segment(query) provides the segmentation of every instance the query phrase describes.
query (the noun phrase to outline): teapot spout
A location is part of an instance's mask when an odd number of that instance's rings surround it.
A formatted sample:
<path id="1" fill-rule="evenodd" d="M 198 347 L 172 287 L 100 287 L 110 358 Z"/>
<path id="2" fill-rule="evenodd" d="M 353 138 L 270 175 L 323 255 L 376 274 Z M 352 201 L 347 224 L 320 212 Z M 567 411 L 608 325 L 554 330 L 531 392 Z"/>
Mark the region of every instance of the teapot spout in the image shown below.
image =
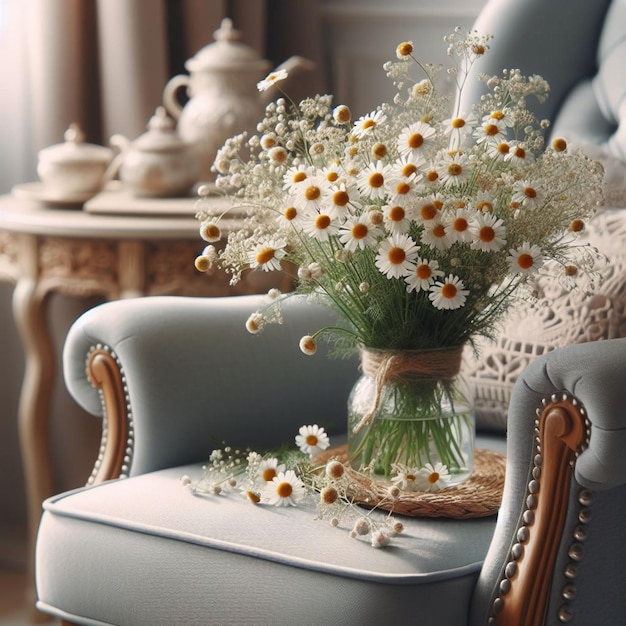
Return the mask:
<path id="1" fill-rule="evenodd" d="M 275 72 L 282 70 L 286 71 L 288 75 L 287 82 L 298 75 L 302 72 L 309 72 L 314 70 L 316 66 L 315 63 L 299 55 L 295 55 L 286 60 L 273 70 Z M 277 90 L 276 86 L 272 86 L 259 94 L 262 100 L 266 104 L 275 99 Z"/>

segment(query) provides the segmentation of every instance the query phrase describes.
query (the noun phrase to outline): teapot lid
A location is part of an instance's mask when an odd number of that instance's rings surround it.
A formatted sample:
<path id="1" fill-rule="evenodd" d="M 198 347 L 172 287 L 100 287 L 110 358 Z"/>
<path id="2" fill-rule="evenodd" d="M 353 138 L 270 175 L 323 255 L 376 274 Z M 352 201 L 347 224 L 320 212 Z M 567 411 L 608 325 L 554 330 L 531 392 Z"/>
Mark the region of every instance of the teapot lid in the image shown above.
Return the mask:
<path id="1" fill-rule="evenodd" d="M 72 123 L 64 133 L 64 142 L 46 147 L 39 151 L 38 155 L 40 160 L 50 162 L 102 162 L 107 163 L 113 158 L 113 151 L 107 147 L 85 142 L 85 136 L 80 126 L 76 123 Z"/>
<path id="2" fill-rule="evenodd" d="M 174 120 L 168 116 L 166 109 L 162 106 L 159 106 L 147 124 L 148 131 L 141 135 L 132 143 L 132 147 L 142 151 L 159 152 L 171 151 L 183 149 L 187 147 L 176 131 Z"/>
<path id="3" fill-rule="evenodd" d="M 258 55 L 255 50 L 239 41 L 241 35 L 240 31 L 234 29 L 232 19 L 224 18 L 219 29 L 214 32 L 215 42 L 204 47 L 197 52 L 195 56 L 186 61 L 185 66 L 189 72 L 212 70 L 224 70 L 229 69 L 243 71 L 266 71 L 270 66 L 269 62 Z"/>

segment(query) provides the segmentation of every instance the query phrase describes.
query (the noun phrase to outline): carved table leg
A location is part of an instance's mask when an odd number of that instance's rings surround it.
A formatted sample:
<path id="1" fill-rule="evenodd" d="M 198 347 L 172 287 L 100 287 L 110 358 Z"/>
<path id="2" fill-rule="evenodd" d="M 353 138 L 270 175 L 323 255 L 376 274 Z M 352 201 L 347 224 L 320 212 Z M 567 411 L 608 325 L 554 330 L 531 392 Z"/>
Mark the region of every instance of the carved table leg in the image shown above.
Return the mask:
<path id="1" fill-rule="evenodd" d="M 37 242 L 35 238 L 25 238 L 20 250 L 22 273 L 15 287 L 13 298 L 13 313 L 25 354 L 25 369 L 18 409 L 18 428 L 26 490 L 27 508 L 28 566 L 30 576 L 34 583 L 34 563 L 35 541 L 41 514 L 42 501 L 53 494 L 54 486 L 52 471 L 52 461 L 49 443 L 49 408 L 54 376 L 54 351 L 47 325 L 46 307 L 47 293 L 38 286 L 37 275 Z M 29 590 L 34 603 L 34 586 Z"/>

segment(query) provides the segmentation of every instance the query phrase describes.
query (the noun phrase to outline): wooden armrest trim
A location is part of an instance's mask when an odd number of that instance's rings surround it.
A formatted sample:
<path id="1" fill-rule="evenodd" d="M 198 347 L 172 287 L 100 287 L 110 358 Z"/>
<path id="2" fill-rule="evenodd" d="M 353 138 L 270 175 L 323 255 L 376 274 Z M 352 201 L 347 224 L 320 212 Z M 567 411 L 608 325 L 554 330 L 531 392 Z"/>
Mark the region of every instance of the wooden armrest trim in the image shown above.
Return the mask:
<path id="1" fill-rule="evenodd" d="M 128 477 L 130 469 L 134 444 L 132 417 L 125 376 L 119 359 L 112 349 L 105 345 L 99 344 L 90 349 L 87 359 L 87 376 L 92 385 L 98 390 L 103 411 L 102 437 L 98 457 L 87 484 L 95 484 L 111 479 Z"/>
<path id="2" fill-rule="evenodd" d="M 532 472 L 529 478 L 525 504 L 518 528 L 517 535 L 504 570 L 489 623 L 507 626 L 537 626 L 545 623 L 547 607 L 554 577 L 555 564 L 564 530 L 573 475 L 573 467 L 578 456 L 589 443 L 590 425 L 584 408 L 577 399 L 565 394 L 556 394 L 543 401 L 543 408 L 538 409 L 535 427 L 535 443 Z M 591 493 L 583 489 L 579 495 L 579 525 L 575 530 L 569 552 L 571 560 L 563 573 L 568 581 L 561 594 L 563 601 L 556 617 L 565 624 L 574 616 L 569 602 L 576 595 L 572 580 L 576 577 L 576 565 L 582 556 L 582 542 L 586 536 L 585 524 L 589 521 Z"/>

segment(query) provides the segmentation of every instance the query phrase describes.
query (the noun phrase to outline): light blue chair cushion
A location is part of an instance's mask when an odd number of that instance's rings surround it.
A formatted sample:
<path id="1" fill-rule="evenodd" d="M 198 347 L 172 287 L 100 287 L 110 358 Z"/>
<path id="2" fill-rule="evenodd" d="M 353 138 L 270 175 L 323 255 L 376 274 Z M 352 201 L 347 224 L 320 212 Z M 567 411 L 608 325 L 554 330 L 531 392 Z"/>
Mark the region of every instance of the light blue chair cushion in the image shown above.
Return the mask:
<path id="1" fill-rule="evenodd" d="M 316 519 L 315 503 L 288 509 L 254 505 L 238 495 L 198 497 L 182 486 L 180 478 L 187 473 L 194 481 L 202 476 L 199 464 L 168 469 L 66 493 L 46 501 L 37 544 L 37 560 L 39 607 L 75 623 L 133 626 L 232 624 L 404 624 L 415 623 L 446 626 L 465 624 L 471 596 L 495 527 L 495 517 L 469 520 L 402 518 L 406 530 L 392 539 L 394 545 L 378 550 L 362 540 L 350 538 L 347 527 L 332 528 L 327 520 Z M 481 443 L 503 448 L 505 442 L 494 440 Z M 237 597 L 236 609 L 229 603 Z"/>

